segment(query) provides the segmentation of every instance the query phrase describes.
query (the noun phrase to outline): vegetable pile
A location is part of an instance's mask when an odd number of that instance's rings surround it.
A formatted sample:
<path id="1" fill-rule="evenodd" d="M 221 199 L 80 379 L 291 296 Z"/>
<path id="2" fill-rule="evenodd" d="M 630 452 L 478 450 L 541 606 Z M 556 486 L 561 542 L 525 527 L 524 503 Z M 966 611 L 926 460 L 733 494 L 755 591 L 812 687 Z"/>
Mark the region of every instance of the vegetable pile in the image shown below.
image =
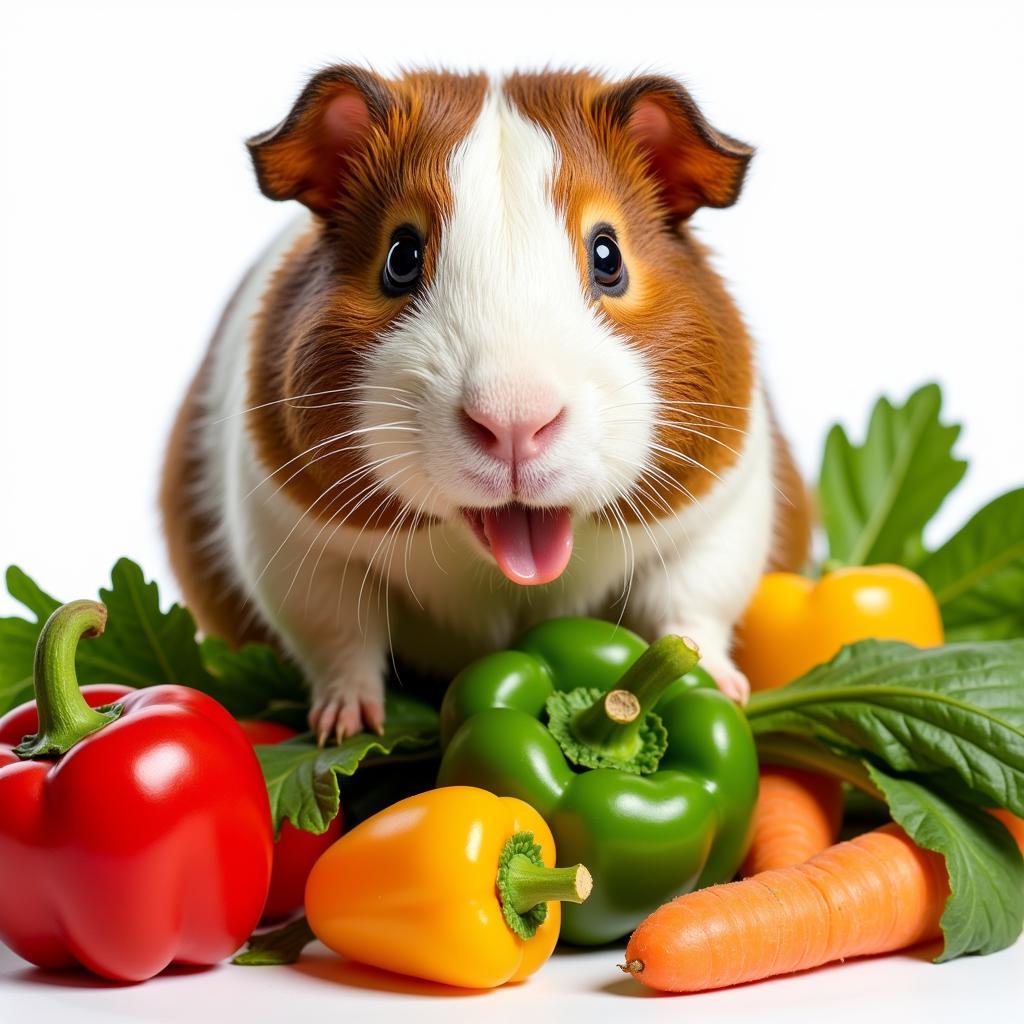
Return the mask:
<path id="1" fill-rule="evenodd" d="M 697 649 L 677 637 L 665 637 L 650 645 L 623 628 L 597 620 L 568 618 L 547 622 L 525 633 L 515 649 L 484 657 L 456 676 L 441 705 L 444 752 L 438 776 L 438 785 L 472 785 L 526 801 L 548 821 L 561 859 L 585 862 L 594 877 L 594 895 L 583 905 L 563 908 L 562 939 L 575 944 L 597 946 L 621 937 L 665 900 L 699 886 L 732 878 L 749 841 L 749 825 L 757 794 L 757 758 L 744 714 L 697 666 Z"/>
<path id="2" fill-rule="evenodd" d="M 784 974 L 852 956 L 890 952 L 937 937 L 942 905 L 950 892 L 941 858 L 919 849 L 896 825 L 889 825 L 828 849 L 805 863 L 763 873 L 744 881 L 700 890 L 663 906 L 636 930 L 629 941 L 623 970 L 650 986 L 664 991 L 693 992 L 758 980 L 773 974 Z"/>
<path id="3" fill-rule="evenodd" d="M 899 406 L 880 399 L 860 445 L 835 426 L 827 438 L 818 491 L 829 555 L 806 575 L 766 575 L 738 631 L 738 659 L 755 690 L 744 713 L 715 690 L 685 638 L 664 637 L 650 646 L 615 624 L 575 618 L 543 623 L 515 645 L 468 665 L 452 682 L 438 712 L 409 678 L 388 693 L 386 730 L 321 749 L 306 730 L 308 696 L 301 674 L 268 647 L 197 638 L 192 616 L 178 604 L 162 610 L 156 585 L 126 558 L 116 564 L 100 600 L 62 606 L 15 566 L 7 570 L 7 588 L 34 616 L 0 619 L 0 872 L 27 882 L 0 890 L 0 937 L 29 960 L 52 967 L 76 962 L 118 981 L 147 978 L 171 962 L 209 963 L 228 956 L 262 919 L 287 922 L 274 932 L 256 932 L 238 964 L 289 963 L 314 936 L 345 956 L 448 984 L 489 987 L 524 978 L 542 966 L 557 940 L 594 945 L 631 934 L 623 969 L 645 985 L 671 992 L 713 988 L 942 938 L 939 960 L 1000 950 L 1018 939 L 1024 918 L 1024 488 L 996 498 L 934 551 L 925 544 L 925 528 L 967 468 L 952 452 L 960 428 L 942 422 L 940 389 L 929 384 Z M 129 819 L 189 864 L 206 912 L 172 939 L 164 930 L 193 904 L 160 879 L 150 842 L 127 842 Z M 170 737 L 196 772 L 166 775 L 166 803 L 138 812 L 139 760 Z M 27 863 L 24 851 L 58 846 L 103 851 L 60 877 L 48 854 Z M 68 906 L 83 926 L 75 935 L 48 935 L 31 924 Z M 43 788 L 58 794 L 57 777 L 74 781 L 74 802 L 33 809 Z M 174 793 L 186 791 L 199 814 L 186 821 Z M 199 819 L 212 842 L 188 846 Z M 228 870 L 244 854 L 246 870 Z"/>

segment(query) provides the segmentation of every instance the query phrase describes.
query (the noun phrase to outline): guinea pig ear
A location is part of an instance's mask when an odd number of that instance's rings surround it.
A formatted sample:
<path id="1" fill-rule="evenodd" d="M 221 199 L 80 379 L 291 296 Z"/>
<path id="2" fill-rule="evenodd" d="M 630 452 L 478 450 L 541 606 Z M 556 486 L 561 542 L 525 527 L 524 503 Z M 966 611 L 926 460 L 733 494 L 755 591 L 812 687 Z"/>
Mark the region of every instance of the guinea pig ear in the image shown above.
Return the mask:
<path id="1" fill-rule="evenodd" d="M 366 145 L 373 123 L 384 123 L 392 100 L 383 79 L 371 72 L 349 66 L 334 66 L 321 71 L 310 80 L 286 118 L 277 126 L 248 140 L 247 144 L 254 166 L 259 186 L 264 195 L 275 200 L 297 199 L 318 215 L 327 215 L 344 191 L 347 175 L 353 161 Z"/>
<path id="2" fill-rule="evenodd" d="M 686 89 L 670 77 L 644 76 L 613 86 L 599 98 L 613 122 L 618 124 L 647 157 L 649 170 L 658 182 L 664 202 L 674 219 L 686 219 L 700 206 L 723 207 L 731 205 L 738 197 L 753 148 L 718 131 L 709 124 Z"/>

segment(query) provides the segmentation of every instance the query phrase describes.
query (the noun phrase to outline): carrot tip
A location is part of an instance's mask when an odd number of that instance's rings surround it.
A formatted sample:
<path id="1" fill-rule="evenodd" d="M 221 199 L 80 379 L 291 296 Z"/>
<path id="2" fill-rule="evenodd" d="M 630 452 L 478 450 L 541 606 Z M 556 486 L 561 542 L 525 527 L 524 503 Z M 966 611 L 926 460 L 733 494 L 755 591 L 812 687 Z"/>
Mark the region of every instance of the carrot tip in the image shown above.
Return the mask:
<path id="1" fill-rule="evenodd" d="M 622 964 L 617 965 L 623 972 L 635 976 L 643 972 L 645 966 L 642 960 L 634 959 Z"/>

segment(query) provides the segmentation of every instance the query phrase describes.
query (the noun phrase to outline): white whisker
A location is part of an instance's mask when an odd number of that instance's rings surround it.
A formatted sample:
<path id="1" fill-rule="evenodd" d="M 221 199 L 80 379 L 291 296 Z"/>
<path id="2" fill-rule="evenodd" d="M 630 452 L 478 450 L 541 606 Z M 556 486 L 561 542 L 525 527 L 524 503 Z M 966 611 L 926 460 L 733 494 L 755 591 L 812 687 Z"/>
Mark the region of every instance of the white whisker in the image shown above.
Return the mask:
<path id="1" fill-rule="evenodd" d="M 328 487 L 324 491 L 306 510 L 292 525 L 292 527 L 288 532 L 288 536 L 282 541 L 280 546 L 270 557 L 256 581 L 258 583 L 262 579 L 263 575 L 269 568 L 274 559 L 280 555 L 282 550 L 289 541 L 298 527 L 304 523 L 315 505 L 336 487 L 339 487 L 348 482 L 359 479 L 359 477 L 371 474 L 382 465 L 396 461 L 419 453 L 413 452 L 399 452 L 398 455 L 390 456 L 378 460 L 365 466 L 361 466 L 337 480 L 336 480 Z M 336 512 L 330 516 L 325 524 L 320 528 L 316 536 L 310 543 L 297 568 L 292 576 L 292 581 L 287 591 L 281 601 L 282 608 L 291 593 L 300 572 L 305 561 L 312 549 L 313 544 L 320 538 L 324 531 L 338 513 Z M 342 506 L 337 512 L 341 512 L 346 506 Z M 332 499 L 328 507 L 334 503 L 335 499 Z M 326 544 L 324 550 L 327 550 Z"/>
<path id="2" fill-rule="evenodd" d="M 352 436 L 364 434 L 376 429 L 411 429 L 406 426 L 411 421 L 403 420 L 377 427 L 357 428 L 332 435 L 320 441 L 294 456 L 266 476 L 244 496 L 244 500 L 251 498 L 252 494 L 280 472 L 299 459 L 324 446 L 346 438 Z M 412 432 L 418 432 L 418 428 L 412 427 Z"/>
<path id="3" fill-rule="evenodd" d="M 411 525 L 408 531 L 403 559 L 403 564 L 406 584 L 420 608 L 425 609 L 418 596 L 412 583 L 409 570 L 409 557 L 412 540 L 426 505 L 437 489 L 437 485 L 431 485 L 427 490 L 425 495 L 418 508 Z M 427 516 L 428 524 L 432 517 Z"/>
<path id="4" fill-rule="evenodd" d="M 406 389 L 395 387 L 379 385 L 359 384 L 290 396 L 249 407 L 212 421 L 211 425 L 218 425 L 235 418 L 273 406 L 327 395 L 331 395 L 351 391 L 384 390 L 404 394 L 415 397 L 414 393 Z"/>
<path id="5" fill-rule="evenodd" d="M 428 547 L 434 564 L 443 575 L 449 575 L 447 570 L 443 568 L 438 559 L 435 550 L 432 535 L 432 528 L 434 521 L 433 517 L 428 517 L 427 524 L 427 533 Z"/>
<path id="6" fill-rule="evenodd" d="M 716 473 L 697 460 L 676 450 L 660 444 L 653 443 L 649 446 L 653 449 L 687 464 L 691 465 L 706 472 L 720 482 L 722 482 L 722 478 Z"/>
<path id="7" fill-rule="evenodd" d="M 628 562 L 629 570 L 627 581 L 622 600 L 622 607 L 616 624 L 621 626 L 632 590 L 636 566 L 636 552 L 629 532 L 621 513 L 615 503 L 610 503 L 607 507 L 618 523 L 620 534 L 628 545 L 629 551 L 629 558 Z"/>
<path id="8" fill-rule="evenodd" d="M 357 626 L 362 630 L 362 597 L 367 580 L 374 567 L 374 563 L 380 550 L 391 533 L 396 527 L 400 528 L 406 513 L 410 509 L 408 505 L 403 503 L 403 509 L 393 522 L 386 528 L 379 542 L 367 561 L 367 567 L 361 582 L 356 601 L 357 611 Z M 370 521 L 381 512 L 392 495 L 387 494 L 371 515 Z M 386 567 L 382 567 L 384 573 L 386 577 Z"/>
<path id="9" fill-rule="evenodd" d="M 308 410 L 338 407 L 371 406 L 401 409 L 416 412 L 416 407 L 407 403 L 389 402 L 383 401 L 358 399 L 360 400 L 344 400 L 331 402 L 308 404 L 287 403 L 289 409 Z"/>
<path id="10" fill-rule="evenodd" d="M 614 418 L 604 421 L 604 425 L 621 424 L 649 424 L 678 428 L 694 427 L 695 422 L 681 422 L 677 420 L 669 420 L 658 417 L 645 418 L 637 417 L 635 418 Z M 717 427 L 722 430 L 746 435 L 747 431 L 742 428 L 727 425 L 705 417 L 698 417 L 695 424 L 701 426 Z"/>
<path id="11" fill-rule="evenodd" d="M 358 546 L 360 540 L 374 519 L 394 496 L 392 493 L 385 493 L 382 499 L 367 517 L 351 545 L 343 567 L 340 581 L 336 614 L 340 620 L 340 608 L 349 566 Z M 416 469 L 416 465 L 412 464 L 394 471 L 386 480 L 380 481 L 374 489 L 360 504 L 366 501 L 375 493 L 391 484 L 400 474 Z M 364 585 L 361 585 L 357 602 L 357 625 L 361 630 L 361 596 Z M 337 525 L 331 539 L 352 514 L 352 509 L 342 522 Z M 372 556 L 366 570 L 372 569 Z"/>
<path id="12" fill-rule="evenodd" d="M 663 487 L 677 491 L 682 494 L 692 503 L 710 520 L 710 515 L 696 496 L 687 488 L 659 467 L 655 465 L 642 465 L 618 455 L 609 452 L 608 457 L 615 459 L 620 462 L 639 472 L 638 480 L 642 480 L 645 475 L 651 475 Z M 672 513 L 675 514 L 675 510 L 665 503 Z"/>
<path id="13" fill-rule="evenodd" d="M 366 444 L 356 445 L 347 445 L 322 453 L 301 466 L 282 482 L 278 486 L 263 502 L 271 500 L 306 469 L 318 462 L 331 457 L 343 455 L 347 453 L 366 450 L 381 445 L 408 444 L 408 439 L 387 440 L 377 439 Z"/>
<path id="14" fill-rule="evenodd" d="M 685 426 L 677 424 L 675 428 L 689 434 L 701 437 L 721 446 L 731 453 L 738 459 L 742 457 L 740 452 L 723 441 L 711 435 L 689 426 Z"/>
<path id="15" fill-rule="evenodd" d="M 339 508 L 333 511 L 323 523 L 307 549 L 294 574 L 282 603 L 286 601 L 297 580 L 303 565 L 311 552 L 315 544 L 341 513 L 369 489 L 376 487 L 376 477 L 372 477 L 371 482 L 355 495 L 351 497 Z M 357 473 L 351 473 L 338 482 L 343 482 L 352 477 L 358 478 L 368 474 L 373 474 L 383 466 L 418 453 L 418 451 L 406 451 L 377 460 L 365 466 Z M 321 561 L 337 532 L 336 528 L 322 547 L 310 572 L 307 587 L 305 608 L 308 608 L 314 578 Z M 344 497 L 343 492 L 334 497 L 326 508 L 328 509 L 338 497 Z M 358 503 L 349 514 L 359 508 Z"/>
<path id="16" fill-rule="evenodd" d="M 630 495 L 626 492 L 622 497 L 634 515 L 650 541 L 660 561 L 665 574 L 666 584 L 670 584 L 670 578 L 667 566 L 656 539 L 645 518 Z M 649 514 L 651 510 L 645 506 Z M 657 523 L 657 517 L 653 517 Z M 637 496 L 638 500 L 643 501 Z"/>

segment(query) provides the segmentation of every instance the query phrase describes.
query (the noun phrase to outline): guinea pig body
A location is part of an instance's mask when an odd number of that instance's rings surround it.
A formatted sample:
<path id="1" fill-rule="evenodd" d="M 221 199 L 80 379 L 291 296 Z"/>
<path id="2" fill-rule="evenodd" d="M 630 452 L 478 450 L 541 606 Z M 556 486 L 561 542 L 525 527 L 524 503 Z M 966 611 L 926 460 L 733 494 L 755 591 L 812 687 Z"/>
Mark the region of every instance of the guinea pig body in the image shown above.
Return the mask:
<path id="1" fill-rule="evenodd" d="M 727 205 L 736 197 L 750 150 L 709 127 L 680 86 L 655 77 L 611 85 L 585 73 L 516 75 L 497 83 L 479 77 L 415 72 L 392 82 L 352 68 L 332 68 L 315 77 L 282 125 L 249 143 L 262 189 L 274 199 L 296 198 L 310 210 L 271 245 L 236 292 L 179 416 L 169 449 L 162 498 L 172 560 L 201 626 L 231 639 L 266 638 L 281 645 L 304 669 L 313 686 L 312 726 L 322 738 L 381 726 L 388 655 L 445 674 L 552 615 L 593 614 L 619 619 L 649 638 L 672 631 L 692 636 L 721 688 L 742 699 L 746 682 L 728 659 L 731 630 L 766 566 L 799 567 L 807 551 L 808 523 L 804 491 L 773 421 L 743 322 L 685 222 L 699 205 Z"/>

